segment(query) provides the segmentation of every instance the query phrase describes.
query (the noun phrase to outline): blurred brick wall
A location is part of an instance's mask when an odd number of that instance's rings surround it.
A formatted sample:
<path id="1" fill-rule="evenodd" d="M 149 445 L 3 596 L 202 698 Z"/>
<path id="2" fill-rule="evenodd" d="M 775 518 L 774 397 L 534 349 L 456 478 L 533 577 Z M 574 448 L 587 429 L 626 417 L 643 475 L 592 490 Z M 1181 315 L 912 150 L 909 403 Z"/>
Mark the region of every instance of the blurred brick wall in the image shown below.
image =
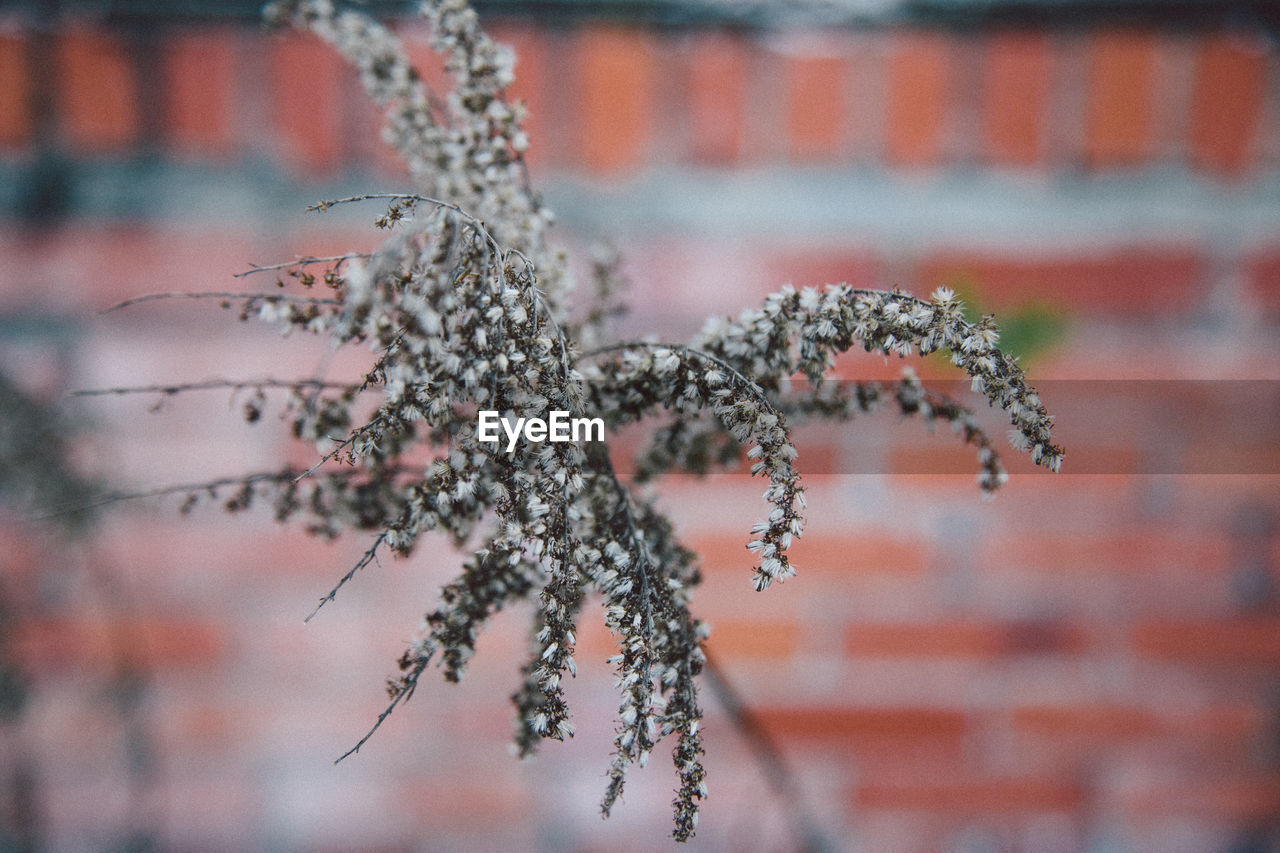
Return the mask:
<path id="1" fill-rule="evenodd" d="M 1029 360 L 1067 446 L 1066 474 L 1051 478 L 1022 465 L 997 501 L 979 501 L 968 457 L 948 440 L 885 417 L 809 434 L 800 449 L 812 507 L 794 581 L 761 595 L 751 592 L 744 534 L 760 510 L 757 486 L 734 474 L 671 482 L 662 495 L 708 568 L 696 609 L 713 623 L 712 646 L 796 772 L 809 820 L 840 850 L 1280 850 L 1280 459 L 1275 380 L 1280 379 L 1280 70 L 1271 40 L 1253 31 L 1026 29 L 730 32 L 500 21 L 496 28 L 519 52 L 517 95 L 530 103 L 531 165 L 575 250 L 602 236 L 621 246 L 635 284 L 629 330 L 688 334 L 705 314 L 737 311 L 783 283 L 962 288 L 986 311 L 1047 310 L 1066 331 Z M 573 689 L 579 736 L 518 765 L 505 748 L 524 614 L 503 614 L 484 638 L 470 679 L 458 688 L 429 682 L 354 760 L 330 767 L 381 709 L 381 680 L 457 561 L 442 545 L 368 570 L 309 626 L 300 617 L 367 545 L 354 539 L 327 546 L 261 517 L 179 516 L 172 501 L 115 507 L 88 541 L 69 542 L 8 517 L 2 529 L 8 648 L 31 683 L 26 711 L 2 732 L 11 796 L 49 849 L 108 849 L 135 837 L 165 849 L 666 849 L 672 777 L 664 760 L 632 775 L 624 804 L 607 824 L 595 816 L 611 734 L 610 641 L 588 608 Z M 228 24 L 131 29 L 64 20 L 46 32 L 19 18 L 0 19 L 0 314 L 5 365 L 36 392 L 185 379 L 304 375 L 324 358 L 323 347 L 242 325 L 207 303 L 154 305 L 97 318 L 95 310 L 155 290 L 237 290 L 246 265 L 373 245 L 360 213 L 302 214 L 305 203 L 341 192 L 395 188 L 400 174 L 350 73 L 319 43 Z M 148 412 L 152 399 L 95 400 L 82 461 L 126 489 L 197 480 L 305 459 L 272 420 L 249 429 L 224 395 L 201 393 Z M 710 796 L 693 849 L 794 849 L 797 827 L 708 691 Z M 866 356 L 840 365 L 847 376 L 893 376 L 899 368 Z M 419 28 L 401 26 L 428 79 L 440 79 Z M 922 374 L 955 378 L 932 361 Z"/>

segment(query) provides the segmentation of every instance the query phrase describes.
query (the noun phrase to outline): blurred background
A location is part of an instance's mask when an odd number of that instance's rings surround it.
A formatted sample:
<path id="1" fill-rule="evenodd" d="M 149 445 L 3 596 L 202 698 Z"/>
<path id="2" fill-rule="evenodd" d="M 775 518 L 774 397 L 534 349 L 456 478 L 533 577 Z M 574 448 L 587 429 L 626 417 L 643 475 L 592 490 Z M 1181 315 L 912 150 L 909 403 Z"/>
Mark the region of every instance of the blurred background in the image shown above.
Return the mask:
<path id="1" fill-rule="evenodd" d="M 952 438 L 885 415 L 805 434 L 798 445 L 811 508 L 794 581 L 756 595 L 743 544 L 762 507 L 759 485 L 735 473 L 666 483 L 661 498 L 707 570 L 694 610 L 714 626 L 710 644 L 752 715 L 755 735 L 745 739 L 713 692 L 704 689 L 710 793 L 692 850 L 1023 851 L 1280 851 L 1280 72 L 1275 45 L 1280 4 L 1258 0 L 841 0 L 784 2 L 483 2 L 482 17 L 518 54 L 516 94 L 530 105 L 531 170 L 582 270 L 597 240 L 617 246 L 633 285 L 621 332 L 683 338 L 709 314 L 735 313 L 785 283 L 958 289 L 978 312 L 995 311 L 1057 420 L 1067 461 L 1057 477 L 1011 459 L 1012 481 L 993 502 L 980 500 L 973 457 Z M 0 850 L 668 850 L 674 775 L 664 755 L 633 775 L 612 819 L 599 820 L 615 709 L 607 634 L 588 604 L 571 692 L 578 736 L 520 764 L 507 751 L 527 613 L 503 613 L 492 625 L 462 686 L 427 681 L 356 758 L 331 766 L 383 709 L 383 679 L 460 561 L 442 544 L 369 568 L 309 625 L 301 618 L 369 545 L 357 536 L 327 544 L 261 514 L 179 513 L 179 497 L 132 500 L 77 513 L 101 490 L 134 491 L 310 462 L 270 403 L 252 428 L 228 392 L 84 398 L 69 391 L 139 384 L 311 375 L 324 346 L 245 322 L 209 301 L 162 301 L 98 315 L 113 303 L 148 292 L 270 290 L 272 281 L 230 277 L 251 265 L 374 247 L 373 211 L 303 212 L 320 198 L 408 187 L 350 70 L 313 38 L 263 32 L 251 1 L 9 0 L 0 18 Z M 393 19 L 428 80 L 442 79 L 421 27 L 396 4 L 370 4 Z M 901 365 L 864 355 L 840 362 L 845 378 L 896 377 Z M 956 380 L 945 363 L 915 360 L 922 377 Z M 760 761 L 767 740 L 782 765 Z"/>

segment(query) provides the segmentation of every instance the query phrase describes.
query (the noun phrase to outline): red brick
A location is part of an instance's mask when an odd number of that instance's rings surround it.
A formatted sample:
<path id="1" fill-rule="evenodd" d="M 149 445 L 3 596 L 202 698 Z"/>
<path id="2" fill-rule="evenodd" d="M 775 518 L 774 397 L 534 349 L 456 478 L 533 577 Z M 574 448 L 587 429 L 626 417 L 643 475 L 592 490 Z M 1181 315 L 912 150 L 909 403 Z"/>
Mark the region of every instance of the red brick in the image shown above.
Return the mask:
<path id="1" fill-rule="evenodd" d="M 137 139 L 140 123 L 136 71 L 127 45 L 117 35 L 86 27 L 75 27 L 61 34 L 57 47 L 57 73 L 62 131 L 71 145 L 88 153 L 115 153 L 127 148 Z"/>
<path id="2" fill-rule="evenodd" d="M 910 785 L 861 785 L 856 789 L 855 803 L 858 808 L 888 810 L 976 814 L 993 814 L 1063 812 L 1073 811 L 1082 805 L 1083 795 L 1080 787 L 1074 784 L 1034 778 L 1005 778 L 1001 779 Z"/>
<path id="3" fill-rule="evenodd" d="M 1190 569 L 1203 576 L 1224 572 L 1230 552 L 1229 544 L 1221 534 L 1194 535 L 1170 530 L 1140 529 L 1128 531 L 1121 529 L 1086 537 L 1075 535 L 1040 533 L 1033 537 L 990 538 L 983 548 L 984 559 L 991 565 L 1015 564 L 1027 571 L 1062 572 L 1111 572 L 1122 570 L 1127 572 L 1160 573 Z"/>
<path id="4" fill-rule="evenodd" d="M 1087 314 L 1120 312 L 1166 314 L 1193 309 L 1202 295 L 1205 261 L 1199 250 L 1182 246 L 1136 246 L 1068 255 L 1022 256 L 952 252 L 941 252 L 924 261 L 916 277 L 922 291 L 943 284 L 962 284 L 979 294 L 983 308 L 996 310 L 1030 301 Z"/>
<path id="5" fill-rule="evenodd" d="M 657 62 L 651 37 L 639 31 L 592 24 L 576 35 L 576 71 L 581 87 L 576 127 L 576 143 L 586 169 L 599 175 L 615 175 L 641 166 L 647 156 L 657 102 Z"/>
<path id="6" fill-rule="evenodd" d="M 1083 704 L 1067 706 L 1026 706 L 1013 709 L 1012 726 L 1023 732 L 1059 739 L 1078 739 L 1101 745 L 1114 741 L 1163 734 L 1173 734 L 1180 738 L 1188 737 L 1246 739 L 1257 734 L 1261 720 L 1257 710 L 1247 707 L 1225 707 L 1189 714 L 1159 713 L 1147 708 L 1116 704 Z"/>
<path id="7" fill-rule="evenodd" d="M 1001 165 L 1032 166 L 1041 163 L 1044 157 L 1045 133 L 1049 106 L 1050 46 L 1046 35 L 1032 32 L 1008 32 L 994 35 L 987 45 L 984 87 L 984 126 L 986 150 L 990 161 Z"/>
<path id="8" fill-rule="evenodd" d="M 758 709 L 755 714 L 762 724 L 778 737 L 787 739 L 848 740 L 899 738 L 953 739 L 963 737 L 970 729 L 970 721 L 965 713 L 957 710 L 913 707 L 863 708 L 840 706 L 816 708 L 783 708 L 766 706 Z"/>
<path id="9" fill-rule="evenodd" d="M 850 71 L 848 60 L 842 56 L 824 55 L 789 55 L 783 59 L 783 72 L 785 83 L 787 148 L 790 159 L 799 162 L 833 162 L 840 157 L 845 139 L 845 130 L 848 123 L 846 90 Z"/>
<path id="10" fill-rule="evenodd" d="M 894 165 L 916 167 L 937 165 L 941 159 L 947 107 L 951 96 L 949 81 L 952 61 L 950 44 L 945 36 L 921 33 L 903 33 L 896 37 L 889 64 L 889 91 L 885 134 L 887 159 Z"/>
<path id="11" fill-rule="evenodd" d="M 276 37 L 272 42 L 270 86 L 274 104 L 279 155 L 290 169 L 301 175 L 316 176 L 331 173 L 338 167 L 342 149 L 342 61 L 331 47 L 312 37 L 290 33 Z"/>
<path id="12" fill-rule="evenodd" d="M 164 134 L 170 146 L 187 155 L 224 157 L 232 153 L 235 144 L 234 111 L 236 101 L 238 60 L 236 31 L 228 27 L 213 27 L 174 33 L 165 38 L 163 49 L 163 98 Z"/>
<path id="13" fill-rule="evenodd" d="M 849 626 L 844 633 L 844 649 L 852 657 L 987 657 L 998 653 L 999 637 L 995 626 L 967 623 L 918 624 L 865 624 Z"/>
<path id="14" fill-rule="evenodd" d="M 981 469 L 975 447 L 961 444 L 959 439 L 940 432 L 931 436 L 922 430 L 914 440 L 917 446 L 894 447 L 890 452 L 888 471 L 901 478 L 921 476 L 976 478 Z M 1062 470 L 1072 475 L 1087 474 L 1126 475 L 1138 473 L 1142 469 L 1143 458 L 1140 449 L 1132 447 L 1094 447 L 1073 439 L 1069 422 L 1063 423 L 1061 417 L 1064 407 L 1049 405 L 1060 416 L 1059 425 L 1054 433 L 1055 441 L 1069 448 L 1069 456 Z M 1003 441 L 1002 430 L 994 430 L 996 448 L 1007 471 L 1011 474 L 1032 474 L 1039 477 L 1046 470 L 1035 465 L 1028 454 L 1014 450 Z M 1225 470 L 1239 470 L 1240 460 L 1233 456 L 1207 454 L 1219 448 L 1206 448 L 1206 454 L 1199 454 L 1194 460 L 1184 459 L 1184 463 L 1196 471 L 1224 470 L 1213 466 L 1236 463 L 1237 467 Z M 957 395 L 961 402 L 982 409 L 981 399 Z M 908 437 L 902 440 L 910 444 L 914 439 Z"/>
<path id="15" fill-rule="evenodd" d="M 1280 246 L 1274 246 L 1255 253 L 1246 263 L 1246 272 L 1251 293 L 1264 310 L 1270 314 L 1280 314 Z"/>
<path id="16" fill-rule="evenodd" d="M 189 620 L 150 618 L 133 618 L 116 621 L 81 616 L 62 619 L 25 622 L 18 630 L 16 640 L 19 659 L 34 672 L 48 668 L 83 667 L 97 669 L 128 662 L 150 667 L 165 668 L 207 664 L 223 655 L 225 644 L 225 629 L 221 624 L 195 617 Z"/>
<path id="17" fill-rule="evenodd" d="M 1016 708 L 1013 713 L 1013 724 L 1015 728 L 1026 732 L 1058 738 L 1067 737 L 1084 737 L 1092 741 L 1103 741 L 1147 735 L 1156 732 L 1160 726 L 1160 721 L 1156 714 L 1145 709 L 1112 705 L 1088 705 L 1067 707 L 1045 706 Z"/>
<path id="18" fill-rule="evenodd" d="M 1190 143 L 1193 161 L 1200 167 L 1227 174 L 1236 174 L 1244 170 L 1248 164 L 1263 107 L 1267 54 L 1265 45 L 1254 39 L 1233 35 L 1220 35 L 1208 38 L 1200 46 L 1192 105 Z"/>
<path id="19" fill-rule="evenodd" d="M 39 242 L 16 241 L 9 249 L 9 257 L 23 260 L 11 268 L 0 268 L 0 301 L 12 304 L 31 297 L 32 281 L 40 282 L 41 299 L 77 302 L 101 309 L 130 297 L 167 288 L 193 291 L 237 289 L 232 274 L 242 271 L 253 258 L 250 235 L 242 231 L 209 227 L 150 229 L 132 225 L 108 224 L 63 229 Z M 38 277 L 33 280 L 21 270 L 38 270 Z M 185 313 L 194 309 L 189 302 L 181 309 Z"/>
<path id="20" fill-rule="evenodd" d="M 1152 153 L 1157 39 L 1152 33 L 1118 30 L 1102 32 L 1094 37 L 1089 56 L 1089 99 L 1087 119 L 1086 159 L 1090 166 L 1101 167 L 1135 165 L 1148 159 Z"/>
<path id="21" fill-rule="evenodd" d="M 27 40 L 19 33 L 1 32 L 0 37 L 0 147 L 18 147 L 28 141 L 31 131 L 30 79 Z"/>
<path id="22" fill-rule="evenodd" d="M 1140 654 L 1160 659 L 1199 663 L 1280 664 L 1280 620 L 1254 618 L 1235 621 L 1189 622 L 1181 621 L 1151 622 L 1138 625 L 1133 632 L 1134 647 Z"/>
<path id="23" fill-rule="evenodd" d="M 866 534 L 848 537 L 808 534 L 795 541 L 790 552 L 793 560 L 805 571 L 839 576 L 848 572 L 887 571 L 896 573 L 915 574 L 924 571 L 927 556 L 926 549 L 920 542 L 891 535 Z"/>
<path id="24" fill-rule="evenodd" d="M 712 653 L 723 659 L 741 658 L 746 660 L 787 659 L 794 654 L 799 634 L 799 626 L 794 623 L 777 622 L 715 620 L 707 646 Z"/>
<path id="25" fill-rule="evenodd" d="M 519 783 L 518 779 L 477 777 L 463 782 L 456 778 L 444 778 L 433 781 L 415 779 L 405 784 L 402 792 L 404 813 L 415 816 L 424 838 L 434 837 L 445 828 L 491 826 L 496 823 L 519 825 L 530 820 L 534 802 L 537 798 L 535 786 Z"/>
<path id="26" fill-rule="evenodd" d="M 1195 474 L 1219 474 L 1240 475 L 1245 474 L 1268 475 L 1280 474 L 1280 449 L 1272 436 L 1250 438 L 1246 436 L 1231 435 L 1232 430 L 1229 426 L 1214 435 L 1207 430 L 1199 436 L 1200 440 L 1185 447 L 1180 471 Z M 1247 424 L 1239 424 L 1239 428 L 1247 428 Z"/>
<path id="27" fill-rule="evenodd" d="M 1175 815 L 1184 820 L 1192 816 L 1209 816 L 1239 821 L 1254 820 L 1272 820 L 1280 811 L 1280 780 L 1273 776 L 1256 776 L 1233 779 L 1222 779 L 1200 782 L 1149 787 L 1126 795 L 1124 803 L 1128 810 L 1142 817 L 1165 815 Z"/>
<path id="28" fill-rule="evenodd" d="M 231 707 L 221 703 L 209 703 L 186 708 L 173 708 L 168 713 L 165 722 L 168 737 L 177 743 L 192 744 L 215 749 L 226 749 L 234 744 L 261 721 L 254 718 L 258 715 L 251 709 Z"/>
<path id="29" fill-rule="evenodd" d="M 688 46 L 687 99 L 691 138 L 691 153 L 695 162 L 719 165 L 729 165 L 737 163 L 742 153 L 745 116 L 746 81 L 748 63 L 747 47 L 740 38 L 719 33 L 695 35 Z"/>
<path id="30" fill-rule="evenodd" d="M 845 651 L 854 657 L 971 657 L 984 658 L 1012 654 L 1079 653 L 1085 646 L 1084 632 L 1077 627 L 1053 623 L 1027 622 L 1003 623 L 944 622 L 928 624 L 866 624 L 849 626 L 845 633 Z"/>
<path id="31" fill-rule="evenodd" d="M 802 425 L 793 430 L 792 439 L 798 453 L 795 463 L 805 475 L 840 473 L 845 450 L 840 424 L 829 422 L 827 423 Z M 738 464 L 748 467 L 745 454 Z"/>
<path id="32" fill-rule="evenodd" d="M 890 453 L 888 471 L 896 475 L 971 475 L 976 478 L 981 469 L 975 448 L 960 445 L 955 441 L 948 441 L 947 436 L 939 436 L 931 440 L 943 446 L 919 446 L 895 447 Z M 920 441 L 931 441 L 927 436 L 921 435 Z"/>

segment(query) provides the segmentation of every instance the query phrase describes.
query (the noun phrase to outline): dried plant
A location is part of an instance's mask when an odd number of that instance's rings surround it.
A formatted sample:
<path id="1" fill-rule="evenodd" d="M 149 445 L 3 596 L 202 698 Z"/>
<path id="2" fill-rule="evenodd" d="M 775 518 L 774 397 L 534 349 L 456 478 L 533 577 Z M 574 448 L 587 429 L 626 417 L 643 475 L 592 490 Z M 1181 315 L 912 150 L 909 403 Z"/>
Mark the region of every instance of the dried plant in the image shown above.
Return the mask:
<path id="1" fill-rule="evenodd" d="M 923 387 L 909 371 L 895 383 L 835 383 L 825 379 L 836 356 L 855 347 L 896 357 L 945 350 L 972 378 L 974 388 L 1011 415 L 1014 444 L 1056 471 L 1063 453 L 1050 439 L 1051 419 L 1015 362 L 999 350 L 994 322 L 966 323 L 954 295 L 942 288 L 929 300 L 837 284 L 820 291 L 785 289 L 735 318 L 712 320 L 690 344 L 609 340 L 607 324 L 621 283 L 616 262 L 604 256 L 594 264 L 595 303 L 574 314 L 566 259 L 546 239 L 552 217 L 529 187 L 524 162 L 523 107 L 504 96 L 512 77 L 512 56 L 480 30 L 475 12 L 460 0 L 432 0 L 421 7 L 454 84 L 450 92 L 428 92 L 389 30 L 359 12 L 336 11 L 328 0 L 271 3 L 268 20 L 309 30 L 332 44 L 358 69 L 367 92 L 387 111 L 386 138 L 407 161 L 414 191 L 325 201 L 316 210 L 367 200 L 387 204 L 375 223 L 390 234 L 377 251 L 251 269 L 285 274 L 304 290 L 209 294 L 251 317 L 373 351 L 363 382 L 344 386 L 311 378 L 108 390 L 169 393 L 210 386 L 251 391 L 246 419 L 258 420 L 270 389 L 284 388 L 294 435 L 316 441 L 321 456 L 315 465 L 184 487 L 190 504 L 232 488 L 232 511 L 268 500 L 278 519 L 305 518 L 312 533 L 333 537 L 356 529 L 373 535 L 368 550 L 321 600 L 321 607 L 383 551 L 408 555 L 426 531 L 444 532 L 471 554 L 399 661 L 400 675 L 389 683 L 390 703 L 357 751 L 435 662 L 449 682 L 462 678 L 486 619 L 516 601 L 535 602 L 532 649 L 516 694 L 516 744 L 526 756 L 544 739 L 564 739 L 574 733 L 561 682 L 573 674 L 576 626 L 589 593 L 598 595 L 619 650 L 612 660 L 621 694 L 615 749 L 602 809 L 606 817 L 621 794 L 629 765 L 646 763 L 662 738 L 675 735 L 675 838 L 692 837 L 705 787 L 697 687 L 708 629 L 690 613 L 690 597 L 699 580 L 698 560 L 647 496 L 615 473 L 606 442 L 482 442 L 476 431 L 479 410 L 498 411 L 512 422 L 557 411 L 602 420 L 608 430 L 647 418 L 666 418 L 637 459 L 638 482 L 675 470 L 702 472 L 737 460 L 744 447 L 753 473 L 766 481 L 766 516 L 749 531 L 757 591 L 796 574 L 787 552 L 803 529 L 804 496 L 790 429 L 808 418 L 842 419 L 887 405 L 906 415 L 947 423 L 978 451 L 981 489 L 992 492 L 1006 480 L 996 452 L 968 409 Z M 426 466 L 408 461 L 425 446 L 435 454 Z"/>

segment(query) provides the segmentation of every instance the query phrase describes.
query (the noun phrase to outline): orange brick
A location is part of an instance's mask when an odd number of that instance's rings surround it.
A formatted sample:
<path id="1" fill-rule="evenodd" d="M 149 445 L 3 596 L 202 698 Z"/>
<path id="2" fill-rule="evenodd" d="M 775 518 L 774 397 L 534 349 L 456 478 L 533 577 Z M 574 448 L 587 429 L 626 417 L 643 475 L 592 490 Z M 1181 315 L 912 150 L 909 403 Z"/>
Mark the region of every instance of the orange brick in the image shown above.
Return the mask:
<path id="1" fill-rule="evenodd" d="M 848 59 L 839 56 L 799 55 L 785 57 L 783 69 L 786 90 L 786 125 L 788 154 L 792 160 L 804 162 L 829 162 L 837 160 L 842 152 L 847 122 L 846 90 L 849 73 Z"/>
<path id="2" fill-rule="evenodd" d="M 1076 627 L 1056 623 L 1015 622 L 1008 623 L 863 624 L 850 626 L 845 633 L 845 651 L 854 657 L 990 657 L 1012 654 L 1078 653 L 1085 646 L 1085 635 Z"/>
<path id="3" fill-rule="evenodd" d="M 837 576 L 847 572 L 886 571 L 914 574 L 925 571 L 926 549 L 920 542 L 889 535 L 867 534 L 848 537 L 810 534 L 796 540 L 790 552 L 793 560 L 805 571 Z"/>
<path id="4" fill-rule="evenodd" d="M 887 158 L 895 165 L 911 167 L 933 166 L 939 163 L 950 93 L 951 54 L 946 36 L 912 32 L 897 35 L 890 60 L 889 71 L 889 98 L 885 133 Z"/>
<path id="5" fill-rule="evenodd" d="M 1229 428 L 1216 435 L 1202 434 L 1201 440 L 1186 447 L 1179 470 L 1185 473 L 1196 474 L 1271 475 L 1280 474 L 1280 449 L 1272 435 L 1250 439 L 1244 435 L 1230 438 L 1223 434 Z M 1237 423 L 1237 427 L 1244 428 L 1247 424 Z"/>
<path id="6" fill-rule="evenodd" d="M 793 440 L 798 452 L 795 462 L 806 475 L 816 475 L 842 472 L 844 455 L 844 448 L 840 430 L 840 424 L 830 422 L 826 424 L 802 425 L 793 432 Z M 744 458 L 738 463 L 745 466 L 748 461 Z"/>
<path id="7" fill-rule="evenodd" d="M 1016 708 L 1013 713 L 1013 725 L 1019 730 L 1056 738 L 1067 737 L 1086 737 L 1091 740 L 1112 740 L 1152 734 L 1160 729 L 1160 720 L 1155 714 L 1145 709 L 1113 705 L 1088 705 L 1067 707 L 1045 706 Z"/>
<path id="8" fill-rule="evenodd" d="M 277 37 L 272 42 L 270 85 L 272 89 L 280 155 L 290 169 L 300 174 L 313 176 L 330 173 L 337 167 L 342 148 L 341 60 L 331 48 L 317 39 L 299 34 L 288 33 Z"/>
<path id="9" fill-rule="evenodd" d="M 999 646 L 998 632 L 992 625 L 962 624 L 917 625 L 891 624 L 856 625 L 849 627 L 845 633 L 845 649 L 848 654 L 857 657 L 939 656 L 950 657 L 988 656 L 997 653 Z"/>
<path id="10" fill-rule="evenodd" d="M 62 130 L 71 145 L 91 153 L 108 153 L 121 151 L 133 144 L 139 132 L 140 120 L 136 73 L 127 45 L 113 33 L 78 26 L 62 34 L 57 45 L 57 74 Z"/>
<path id="11" fill-rule="evenodd" d="M 15 643 L 19 658 L 31 670 L 62 667 L 84 667 L 98 669 L 126 662 L 161 668 L 206 664 L 224 653 L 225 631 L 221 625 L 212 621 L 167 619 L 131 619 L 116 621 L 86 617 L 70 617 L 64 619 L 27 622 L 20 626 Z"/>
<path id="12" fill-rule="evenodd" d="M 922 430 L 916 436 L 902 439 L 911 446 L 895 447 L 890 452 L 888 469 L 891 474 L 905 478 L 925 476 L 950 478 L 965 477 L 972 485 L 980 470 L 976 447 L 961 444 L 957 438 L 945 435 L 930 436 Z M 1073 435 L 1070 422 L 1062 423 L 1055 432 L 1055 440 L 1070 448 L 1069 462 L 1064 463 L 1063 471 L 1070 474 L 1132 474 L 1141 472 L 1144 460 L 1141 451 L 1134 447 L 1100 447 L 1092 446 Z M 1193 460 L 1189 452 L 1184 457 L 1181 470 L 1201 472 L 1224 471 L 1238 472 L 1245 457 L 1242 451 L 1240 457 L 1217 455 L 1219 448 L 1205 448 L 1215 453 L 1198 453 Z M 1001 445 L 999 432 L 995 430 L 996 448 L 1007 471 L 1011 474 L 1043 474 L 1045 470 L 1035 465 L 1029 455 Z M 1071 408 L 1059 402 L 1053 408 L 1060 413 Z M 1233 463 L 1238 467 L 1228 469 L 1213 466 Z M 965 395 L 952 393 L 952 397 L 965 402 Z"/>
<path id="13" fill-rule="evenodd" d="M 1258 734 L 1261 722 L 1259 712 L 1249 707 L 1221 707 L 1190 714 L 1161 714 L 1146 708 L 1115 704 L 1082 704 L 1067 706 L 1029 706 L 1014 708 L 1012 718 L 1013 726 L 1020 731 L 1058 739 L 1068 738 L 1081 739 L 1099 743 L 1162 734 L 1173 734 L 1180 738 L 1195 737 L 1215 739 L 1246 740 Z"/>
<path id="14" fill-rule="evenodd" d="M 597 174 L 613 175 L 640 167 L 647 155 L 657 101 L 657 67 L 652 38 L 639 31 L 599 25 L 585 26 L 576 38 L 577 75 L 582 87 L 575 131 L 577 147 L 581 152 L 584 167 Z"/>
<path id="15" fill-rule="evenodd" d="M 984 308 L 998 309 L 1030 300 L 1083 313 L 1107 313 L 1124 312 L 1169 314 L 1194 308 L 1204 289 L 1204 257 L 1195 247 L 1146 245 L 1071 256 L 1020 256 L 950 252 L 942 252 L 924 261 L 916 277 L 923 291 L 941 284 L 962 284 L 980 294 Z"/>
<path id="16" fill-rule="evenodd" d="M 890 452 L 889 473 L 901 475 L 977 475 L 981 469 L 976 449 L 947 441 L 947 446 L 922 446 L 896 447 Z M 946 442 L 946 437 L 940 437 L 940 442 Z M 1077 449 L 1073 446 L 1073 456 Z"/>
<path id="17" fill-rule="evenodd" d="M 1040 534 L 1034 537 L 1020 536 L 989 540 L 982 548 L 984 560 L 990 565 L 1018 565 L 1022 570 L 1051 572 L 1071 571 L 1076 572 L 1118 571 L 1162 573 L 1177 569 L 1191 569 L 1201 576 L 1225 571 L 1230 553 L 1229 544 L 1222 535 L 1195 536 L 1174 531 L 1139 530 L 1131 532 L 1116 532 L 1091 536 Z"/>
<path id="18" fill-rule="evenodd" d="M 0 33 L 0 147 L 17 147 L 27 142 L 31 133 L 30 80 L 26 40 L 20 33 Z"/>
<path id="19" fill-rule="evenodd" d="M 987 46 L 983 115 L 986 150 L 990 161 L 1001 165 L 1032 166 L 1040 163 L 1044 156 L 1045 129 L 1048 109 L 1050 46 L 1044 34 L 1028 32 L 1008 32 L 993 36 Z"/>
<path id="20" fill-rule="evenodd" d="M 965 712 L 948 709 L 908 707 L 898 708 L 854 708 L 838 706 L 818 708 L 794 708 L 760 707 L 755 714 L 765 727 L 777 736 L 792 739 L 843 740 L 873 738 L 960 738 L 969 731 L 969 720 Z"/>
<path id="21" fill-rule="evenodd" d="M 687 104 L 692 142 L 692 156 L 696 162 L 720 165 L 735 164 L 742 154 L 747 69 L 748 65 L 747 48 L 741 39 L 724 33 L 694 36 L 689 45 L 689 62 L 687 76 Z"/>
<path id="22" fill-rule="evenodd" d="M 1134 31 L 1106 31 L 1096 36 L 1092 44 L 1089 59 L 1089 98 L 1087 118 L 1086 160 L 1091 166 L 1100 167 L 1134 165 L 1148 159 L 1152 153 L 1155 75 L 1157 42 L 1154 34 Z"/>
<path id="23" fill-rule="evenodd" d="M 1234 35 L 1221 35 L 1206 39 L 1200 48 L 1193 96 L 1190 135 L 1192 159 L 1200 167 L 1227 174 L 1237 174 L 1246 168 L 1262 111 L 1266 74 L 1266 47 L 1256 40 Z"/>
<path id="24" fill-rule="evenodd" d="M 795 651 L 799 630 L 795 623 L 717 620 L 713 624 L 708 646 L 711 653 L 726 660 L 737 658 L 748 660 L 785 659 L 792 657 Z"/>
<path id="25" fill-rule="evenodd" d="M 532 786 L 523 785 L 512 779 L 478 777 L 461 783 L 457 778 L 441 778 L 434 781 L 412 778 L 404 783 L 401 793 L 401 807 L 418 822 L 423 838 L 444 835 L 443 828 L 490 826 L 498 822 L 508 825 L 519 825 L 532 819 L 536 795 Z"/>
<path id="26" fill-rule="evenodd" d="M 1074 784 L 1041 779 L 1007 778 L 967 782 L 914 785 L 861 785 L 856 789 L 855 800 L 857 807 L 870 809 L 979 814 L 1040 813 L 1073 811 L 1082 805 L 1083 796 L 1080 787 Z"/>
<path id="27" fill-rule="evenodd" d="M 1263 664 L 1274 665 L 1280 662 L 1280 619 L 1243 619 L 1236 621 L 1199 622 L 1149 622 L 1137 626 L 1133 633 L 1133 643 L 1138 653 L 1155 658 L 1208 664 L 1215 663 Z"/>
<path id="28" fill-rule="evenodd" d="M 1176 815 L 1182 819 L 1192 816 L 1208 816 L 1238 820 L 1271 820 L 1280 810 L 1280 779 L 1273 776 L 1215 780 L 1189 784 L 1150 788 L 1130 794 L 1125 798 L 1126 808 L 1142 817 L 1165 815 Z"/>
<path id="29" fill-rule="evenodd" d="M 166 38 L 163 49 L 163 98 L 164 134 L 169 144 L 182 153 L 203 156 L 225 156 L 231 153 L 235 143 L 234 118 L 238 61 L 236 31 L 230 28 L 218 27 L 175 33 Z"/>

